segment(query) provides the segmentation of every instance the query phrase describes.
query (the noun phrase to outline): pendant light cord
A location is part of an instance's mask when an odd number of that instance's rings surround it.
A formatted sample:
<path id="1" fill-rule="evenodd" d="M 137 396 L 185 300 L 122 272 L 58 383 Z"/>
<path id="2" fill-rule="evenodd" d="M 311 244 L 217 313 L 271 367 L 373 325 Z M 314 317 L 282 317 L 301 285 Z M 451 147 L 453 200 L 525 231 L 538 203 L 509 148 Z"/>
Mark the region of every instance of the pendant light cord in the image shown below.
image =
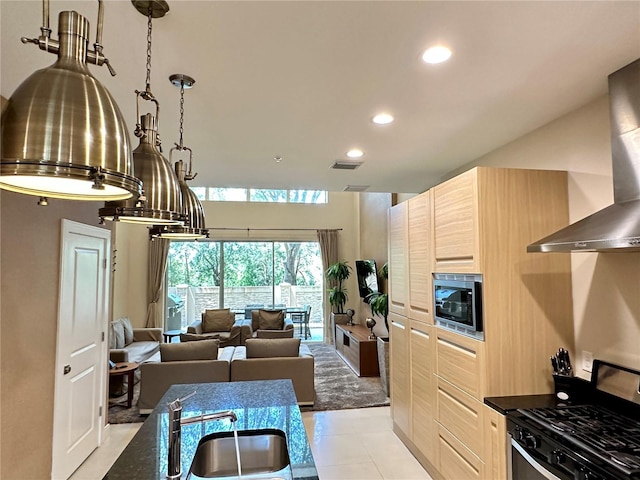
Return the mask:
<path id="1" fill-rule="evenodd" d="M 138 100 L 141 96 L 145 100 L 154 102 L 156 106 L 156 112 L 155 116 L 156 120 L 156 145 L 162 153 L 162 144 L 159 132 L 159 116 L 160 108 L 158 100 L 156 99 L 151 90 L 151 65 L 152 43 L 152 24 L 153 12 L 151 4 L 148 9 L 147 20 L 147 34 L 146 65 L 146 85 L 144 91 L 135 90 Z M 140 138 L 144 137 L 146 134 L 140 123 L 136 123 L 135 135 Z M 137 120 L 140 121 L 140 116 L 138 102 L 137 103 Z"/>
<path id="2" fill-rule="evenodd" d="M 179 144 L 180 145 L 176 144 L 179 150 L 184 150 L 183 141 L 183 128 L 184 106 L 184 81 L 181 81 L 180 94 L 180 117 L 179 138 L 180 136 Z"/>
<path id="3" fill-rule="evenodd" d="M 147 43 L 146 60 L 146 93 L 153 99 L 153 95 L 151 92 L 151 62 L 152 30 L 152 9 L 150 5 L 148 15 Z"/>

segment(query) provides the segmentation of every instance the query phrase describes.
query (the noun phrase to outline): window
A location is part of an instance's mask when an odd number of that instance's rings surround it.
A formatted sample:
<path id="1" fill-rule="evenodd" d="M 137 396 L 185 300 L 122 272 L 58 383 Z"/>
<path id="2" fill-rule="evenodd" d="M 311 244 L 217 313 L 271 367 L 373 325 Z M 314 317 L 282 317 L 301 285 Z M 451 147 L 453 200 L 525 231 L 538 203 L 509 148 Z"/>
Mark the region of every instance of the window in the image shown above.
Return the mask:
<path id="1" fill-rule="evenodd" d="M 314 342 L 322 339 L 324 279 L 319 242 L 231 241 L 214 242 L 201 241 L 197 242 L 172 242 L 169 249 L 167 275 L 167 315 L 165 324 L 167 330 L 184 329 L 199 318 L 203 309 L 230 308 L 240 317 L 250 315 L 249 309 L 258 306 L 284 308 L 311 306 L 310 326 Z"/>
<path id="2" fill-rule="evenodd" d="M 265 189 L 232 188 L 212 187 L 191 187 L 192 190 L 201 201 L 227 201 L 250 202 L 291 203 L 320 204 L 324 204 L 328 203 L 328 192 L 316 190 L 287 190 Z"/>

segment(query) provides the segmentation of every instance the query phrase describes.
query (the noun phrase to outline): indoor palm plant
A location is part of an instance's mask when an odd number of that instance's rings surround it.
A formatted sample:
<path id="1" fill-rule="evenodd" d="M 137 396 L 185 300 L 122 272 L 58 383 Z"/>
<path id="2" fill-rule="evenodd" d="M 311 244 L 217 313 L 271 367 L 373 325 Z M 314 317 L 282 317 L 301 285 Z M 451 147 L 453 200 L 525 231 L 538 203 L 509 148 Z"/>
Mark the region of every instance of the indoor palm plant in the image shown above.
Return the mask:
<path id="1" fill-rule="evenodd" d="M 341 260 L 329 266 L 329 267 L 326 271 L 326 277 L 330 285 L 329 292 L 329 301 L 332 307 L 333 313 L 344 314 L 344 307 L 348 298 L 347 291 L 344 285 L 344 281 L 348 279 L 351 273 L 351 268 L 346 260 Z"/>
<path id="2" fill-rule="evenodd" d="M 344 281 L 349 278 L 351 272 L 351 268 L 346 261 L 342 260 L 335 263 L 329 266 L 325 273 L 329 287 L 328 289 L 329 297 L 329 301 L 332 307 L 331 318 L 331 333 L 335 342 L 336 333 L 335 324 L 345 324 L 349 323 L 350 317 L 344 311 L 344 307 L 348 298 L 347 291 L 344 285 Z"/>

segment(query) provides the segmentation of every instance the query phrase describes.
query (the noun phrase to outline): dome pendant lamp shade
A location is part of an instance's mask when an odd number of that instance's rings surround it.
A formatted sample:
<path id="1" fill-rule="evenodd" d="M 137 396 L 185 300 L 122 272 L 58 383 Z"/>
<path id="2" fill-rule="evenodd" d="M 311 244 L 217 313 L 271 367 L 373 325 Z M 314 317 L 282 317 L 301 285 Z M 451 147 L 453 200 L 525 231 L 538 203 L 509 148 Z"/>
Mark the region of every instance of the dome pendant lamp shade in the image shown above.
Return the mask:
<path id="1" fill-rule="evenodd" d="M 0 188 L 31 195 L 77 200 L 120 200 L 141 194 L 141 181 L 135 177 L 128 129 L 118 106 L 105 87 L 92 76 L 87 67 L 87 62 L 109 66 L 108 61 L 102 54 L 101 40 L 96 41 L 96 51 L 88 50 L 89 21 L 75 11 L 64 11 L 59 14 L 59 40 L 49 38 L 48 11 L 46 7 L 46 18 L 42 36 L 37 39 L 23 39 L 23 43 L 36 43 L 42 49 L 58 55 L 58 59 L 53 65 L 35 72 L 20 85 L 8 101 L 1 120 Z M 99 39 L 102 27 L 102 9 L 100 6 L 98 22 Z"/>
<path id="2" fill-rule="evenodd" d="M 180 140 L 170 152 L 170 162 L 173 162 L 173 153 L 176 151 L 180 152 L 189 151 L 189 171 L 187 172 L 184 161 L 180 159 L 175 164 L 175 171 L 180 187 L 185 221 L 184 226 L 156 226 L 150 229 L 150 235 L 152 239 L 157 237 L 178 240 L 195 240 L 208 238 L 209 234 L 205 227 L 205 219 L 203 206 L 193 191 L 189 187 L 186 181 L 194 179 L 197 174 L 191 174 L 192 160 L 192 150 L 183 144 L 184 102 L 184 92 L 186 88 L 191 88 L 195 82 L 193 78 L 184 74 L 174 74 L 169 77 L 170 82 L 175 86 L 180 88 Z"/>
<path id="3" fill-rule="evenodd" d="M 183 211 L 186 215 L 184 226 L 156 226 L 150 229 L 150 237 L 166 238 L 176 240 L 195 240 L 209 238 L 209 233 L 205 226 L 205 219 L 203 206 L 195 193 L 189 187 L 186 181 L 186 169 L 183 160 L 180 160 L 175 163 L 175 169 L 181 189 L 183 205 Z"/>
<path id="4" fill-rule="evenodd" d="M 143 181 L 143 192 L 141 197 L 117 202 L 106 202 L 104 207 L 98 211 L 102 220 L 116 220 L 131 223 L 170 225 L 182 225 L 184 217 L 182 210 L 182 201 L 179 182 L 168 160 L 162 155 L 158 135 L 159 103 L 151 91 L 152 18 L 164 16 L 169 10 L 166 2 L 152 1 L 133 1 L 132 3 L 136 9 L 147 17 L 147 43 L 146 86 L 145 90 L 136 90 L 136 112 L 140 123 L 136 125 L 135 135 L 140 138 L 140 145 L 132 152 L 136 175 Z M 141 99 L 153 103 L 155 107 L 155 115 L 148 113 L 140 116 L 139 103 Z"/>
<path id="5" fill-rule="evenodd" d="M 168 160 L 161 154 L 157 145 L 157 130 L 156 117 L 149 113 L 140 117 L 140 127 L 142 134 L 139 145 L 133 152 L 134 165 L 136 173 L 143 182 L 143 195 L 138 199 L 132 199 L 116 202 L 106 202 L 104 207 L 99 210 L 100 217 L 107 220 L 116 220 L 131 223 L 154 224 L 183 224 L 182 203 L 180 186 Z"/>

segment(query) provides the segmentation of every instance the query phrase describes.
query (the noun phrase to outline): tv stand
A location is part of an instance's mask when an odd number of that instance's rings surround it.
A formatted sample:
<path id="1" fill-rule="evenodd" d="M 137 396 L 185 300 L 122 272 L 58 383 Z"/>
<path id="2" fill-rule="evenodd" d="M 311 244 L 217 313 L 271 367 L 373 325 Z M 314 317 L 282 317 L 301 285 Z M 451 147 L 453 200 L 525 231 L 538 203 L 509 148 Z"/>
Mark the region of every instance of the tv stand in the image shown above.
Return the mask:
<path id="1" fill-rule="evenodd" d="M 379 366 L 378 364 L 376 339 L 369 339 L 370 331 L 362 325 L 356 324 L 351 326 L 342 324 L 336 324 L 336 352 L 357 375 L 362 377 L 371 376 L 379 376 Z"/>

